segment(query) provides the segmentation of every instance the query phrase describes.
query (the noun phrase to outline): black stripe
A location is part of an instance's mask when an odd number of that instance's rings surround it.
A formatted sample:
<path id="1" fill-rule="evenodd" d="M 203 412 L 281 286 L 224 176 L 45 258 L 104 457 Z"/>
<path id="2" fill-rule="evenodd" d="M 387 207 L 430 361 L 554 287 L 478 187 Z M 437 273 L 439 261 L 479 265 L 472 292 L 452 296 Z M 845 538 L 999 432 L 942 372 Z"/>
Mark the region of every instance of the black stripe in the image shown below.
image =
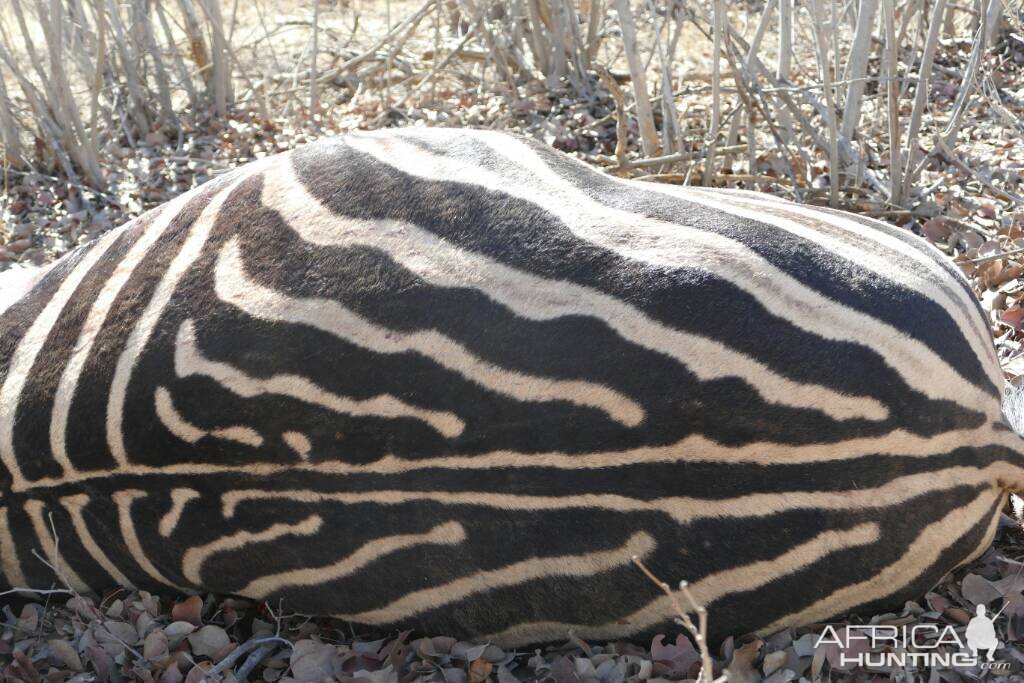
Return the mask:
<path id="1" fill-rule="evenodd" d="M 879 426 L 851 421 L 837 432 L 801 418 L 790 424 L 792 430 L 821 435 L 829 432 L 840 438 L 877 433 L 898 424 L 918 433 L 928 434 L 982 423 L 982 415 L 949 402 L 929 401 L 913 390 L 866 345 L 831 341 L 806 332 L 764 310 L 759 303 L 727 281 L 686 263 L 668 270 L 633 261 L 574 237 L 557 219 L 531 203 L 462 183 L 426 181 L 379 163 L 340 144 L 304 147 L 295 154 L 295 169 L 310 191 L 339 215 L 370 220 L 388 219 L 411 222 L 471 251 L 478 252 L 527 272 L 549 278 L 568 280 L 603 291 L 637 307 L 670 326 L 703 335 L 752 356 L 787 377 L 800 382 L 825 385 L 848 394 L 873 396 L 890 406 L 892 422 Z M 700 400 L 709 400 L 718 391 L 729 394 L 736 405 L 749 400 L 745 386 L 738 382 L 720 391 L 710 383 L 701 389 Z M 403 202 L 382 201 L 380 197 L 401 195 Z M 732 428 L 744 423 L 733 419 Z"/>
<path id="2" fill-rule="evenodd" d="M 52 457 L 49 435 L 53 403 L 58 385 L 88 314 L 96 298 L 114 270 L 127 251 L 149 225 L 158 212 L 150 212 L 117 235 L 114 242 L 81 281 L 45 340 L 30 371 L 30 377 L 23 390 L 17 411 L 14 435 L 14 447 L 22 473 L 28 480 L 61 475 L 61 467 Z"/>
<path id="3" fill-rule="evenodd" d="M 93 347 L 83 367 L 70 412 L 66 435 L 70 460 L 80 469 L 100 469 L 113 467 L 115 463 L 107 446 L 106 415 L 111 386 L 118 360 L 130 336 L 172 260 L 176 256 L 192 225 L 215 193 L 222 187 L 228 176 L 223 176 L 198 189 L 173 218 L 169 226 L 136 267 L 111 306 L 104 325 L 96 335 Z"/>
<path id="4" fill-rule="evenodd" d="M 23 296 L 0 315 L 0 384 L 5 380 L 13 356 L 21 340 L 55 294 L 64 280 L 84 258 L 86 254 L 97 246 L 98 241 L 93 241 L 73 251 L 53 264 L 29 293 Z"/>
<path id="5" fill-rule="evenodd" d="M 596 202 L 669 222 L 678 222 L 736 240 L 800 282 L 843 305 L 867 314 L 922 342 L 968 380 L 997 397 L 1001 391 L 992 385 L 979 358 L 975 355 L 952 319 L 937 303 L 905 284 L 884 279 L 874 272 L 864 269 L 809 241 L 765 223 L 709 210 L 698 204 L 644 188 L 643 184 L 621 184 L 533 140 L 531 145 L 553 170 Z M 482 165 L 495 164 L 507 170 L 509 162 L 502 157 L 491 156 L 477 144 L 461 146 L 462 153 Z M 445 145 L 445 154 L 455 154 L 453 147 Z M 921 244 L 907 241 L 926 254 Z"/>
<path id="6" fill-rule="evenodd" d="M 846 518 L 849 525 L 866 521 L 877 521 L 882 535 L 876 543 L 838 551 L 804 569 L 751 591 L 733 593 L 708 606 L 709 613 L 715 615 L 711 623 L 712 640 L 763 627 L 778 619 L 806 608 L 841 588 L 872 579 L 903 556 L 927 525 L 938 521 L 954 510 L 966 506 L 992 489 L 986 487 L 963 487 L 949 491 L 930 493 L 899 505 L 883 509 L 881 513 L 850 511 Z M 849 611 L 872 615 L 884 610 L 902 606 L 905 601 L 918 598 L 977 547 L 993 516 L 999 513 L 999 500 L 984 517 L 960 538 L 952 539 L 948 548 L 944 548 L 937 560 L 906 585 L 896 586 L 877 585 L 873 588 L 889 589 L 884 597 Z M 831 528 L 821 524 L 819 531 Z"/>

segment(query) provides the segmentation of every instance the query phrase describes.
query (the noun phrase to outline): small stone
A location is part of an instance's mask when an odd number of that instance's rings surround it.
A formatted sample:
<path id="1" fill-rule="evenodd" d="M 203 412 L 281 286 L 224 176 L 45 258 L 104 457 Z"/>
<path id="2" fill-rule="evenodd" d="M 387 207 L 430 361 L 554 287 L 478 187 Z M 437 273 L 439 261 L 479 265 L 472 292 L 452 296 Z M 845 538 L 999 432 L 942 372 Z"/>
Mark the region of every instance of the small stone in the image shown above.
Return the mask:
<path id="1" fill-rule="evenodd" d="M 16 254 L 19 254 L 25 251 L 31 247 L 32 243 L 31 239 L 23 238 L 14 241 L 7 245 L 7 249 L 8 249 Z"/>

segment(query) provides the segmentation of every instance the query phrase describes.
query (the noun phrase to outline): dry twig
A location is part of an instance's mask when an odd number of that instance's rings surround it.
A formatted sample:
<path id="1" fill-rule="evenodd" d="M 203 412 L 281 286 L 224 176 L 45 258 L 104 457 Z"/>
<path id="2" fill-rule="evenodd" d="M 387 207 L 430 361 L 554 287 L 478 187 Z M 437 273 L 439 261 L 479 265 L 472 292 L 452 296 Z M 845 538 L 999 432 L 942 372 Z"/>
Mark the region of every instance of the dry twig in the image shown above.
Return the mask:
<path id="1" fill-rule="evenodd" d="M 725 675 L 715 680 L 713 670 L 713 661 L 707 643 L 707 610 L 694 599 L 686 581 L 680 581 L 679 590 L 687 601 L 690 609 L 684 609 L 676 594 L 667 583 L 657 578 L 646 566 L 639 557 L 634 555 L 631 559 L 636 566 L 660 589 L 665 593 L 677 615 L 679 623 L 687 629 L 694 641 L 701 656 L 702 666 L 698 679 L 701 683 L 722 683 L 727 680 Z M 688 612 L 693 612 L 698 616 L 698 621 L 695 625 Z"/>

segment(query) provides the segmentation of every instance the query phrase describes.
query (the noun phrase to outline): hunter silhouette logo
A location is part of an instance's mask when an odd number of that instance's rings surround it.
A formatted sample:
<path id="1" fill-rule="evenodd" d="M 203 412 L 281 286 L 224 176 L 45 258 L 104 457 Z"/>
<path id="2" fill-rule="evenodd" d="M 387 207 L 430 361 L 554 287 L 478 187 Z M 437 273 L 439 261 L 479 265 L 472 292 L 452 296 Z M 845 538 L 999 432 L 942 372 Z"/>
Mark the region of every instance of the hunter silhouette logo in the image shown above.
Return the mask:
<path id="1" fill-rule="evenodd" d="M 987 651 L 987 662 L 994 662 L 994 651 L 1000 644 L 997 638 L 995 628 L 995 620 L 1001 614 L 1002 609 L 992 618 L 987 617 L 986 606 L 979 604 L 976 610 L 976 615 L 969 623 L 966 630 L 966 638 L 968 647 L 976 658 L 980 651 Z"/>

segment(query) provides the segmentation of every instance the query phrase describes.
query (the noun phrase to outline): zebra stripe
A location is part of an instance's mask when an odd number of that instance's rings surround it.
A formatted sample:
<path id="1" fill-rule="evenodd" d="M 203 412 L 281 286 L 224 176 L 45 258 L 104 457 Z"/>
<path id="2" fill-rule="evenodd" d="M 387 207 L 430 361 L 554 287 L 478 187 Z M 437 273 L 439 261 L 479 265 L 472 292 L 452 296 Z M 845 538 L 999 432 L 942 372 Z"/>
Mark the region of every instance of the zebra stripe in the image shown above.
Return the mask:
<path id="1" fill-rule="evenodd" d="M 595 407 L 626 427 L 637 427 L 644 419 L 643 410 L 628 398 L 599 385 L 578 381 L 562 381 L 510 372 L 483 361 L 457 342 L 436 331 L 424 331 L 408 334 L 376 326 L 329 299 L 300 299 L 285 297 L 245 276 L 238 240 L 233 239 L 220 251 L 215 272 L 216 291 L 220 299 L 257 318 L 315 327 L 358 346 L 380 352 L 398 354 L 412 352 L 424 356 L 493 392 L 509 395 L 520 401 L 543 402 L 560 400 Z M 457 436 L 462 430 L 461 425 L 447 429 L 436 427 L 445 436 Z"/>
<path id="2" fill-rule="evenodd" d="M 422 534 L 393 535 L 375 539 L 358 548 L 337 562 L 325 567 L 309 567 L 255 579 L 240 590 L 240 594 L 265 597 L 281 591 L 291 586 L 304 585 L 313 586 L 350 576 L 371 563 L 390 553 L 424 544 L 456 545 L 466 540 L 465 531 L 458 522 L 445 522 Z M 385 618 L 352 619 L 382 623 L 397 620 Z"/>
<path id="3" fill-rule="evenodd" d="M 482 256 L 448 244 L 442 239 L 412 224 L 371 221 L 347 221 L 341 231 L 329 209 L 321 207 L 317 199 L 303 191 L 303 184 L 286 171 L 266 179 L 263 193 L 264 201 L 279 210 L 284 220 L 306 240 L 323 246 L 361 245 L 384 250 L 406 268 L 439 287 L 476 287 L 494 301 L 531 320 L 548 320 L 566 316 L 583 315 L 598 318 L 630 341 L 677 358 L 702 379 L 714 379 L 727 369 L 731 373 L 740 372 L 765 398 L 797 406 L 820 409 L 839 419 L 862 416 L 871 419 L 885 419 L 886 409 L 873 400 L 842 396 L 828 389 L 788 381 L 760 363 L 698 336 L 667 328 L 617 299 L 569 282 L 543 278 L 530 278 L 527 274 Z"/>
<path id="4" fill-rule="evenodd" d="M 912 337 L 848 306 L 840 306 L 802 284 L 790 274 L 733 239 L 683 223 L 666 224 L 652 219 L 641 224 L 645 231 L 628 240 L 622 239 L 637 216 L 626 212 L 621 216 L 605 207 L 582 216 L 565 208 L 599 206 L 541 163 L 525 163 L 521 180 L 504 167 L 501 175 L 488 172 L 475 163 L 461 163 L 449 154 L 429 154 L 414 144 L 391 139 L 380 145 L 355 136 L 346 143 L 384 163 L 425 179 L 457 181 L 527 199 L 532 198 L 562 221 L 576 236 L 603 247 L 614 246 L 618 252 L 653 265 L 670 267 L 680 263 L 696 263 L 721 275 L 755 297 L 766 308 L 802 328 L 827 339 L 844 339 L 858 344 L 871 337 L 873 345 L 913 388 L 932 397 L 957 400 L 963 397 L 991 404 L 980 390 L 959 376 L 955 368 L 939 360 L 935 353 Z M 537 172 L 552 190 L 537 196 L 535 179 L 524 174 Z M 756 219 L 757 215 L 739 211 L 734 204 L 729 214 Z M 508 159 L 518 162 L 531 159 L 522 154 Z M 718 203 L 716 214 L 724 211 Z"/>
<path id="5" fill-rule="evenodd" d="M 141 316 L 118 359 L 110 391 L 107 409 L 106 433 L 111 454 L 119 465 L 125 465 L 128 461 L 122 430 L 123 413 L 128 381 L 140 353 L 146 345 L 161 314 L 168 304 L 180 279 L 199 256 L 215 223 L 221 208 L 232 192 L 249 174 L 257 173 L 262 165 L 258 162 L 246 168 L 243 173 L 215 195 L 190 229 L 185 242 L 166 271 Z"/>
<path id="6" fill-rule="evenodd" d="M 90 531 L 84 516 L 84 510 L 89 502 L 89 497 L 84 494 L 79 494 L 61 498 L 60 502 L 70 515 L 75 532 L 91 556 L 109 575 L 119 586 L 133 587 L 132 583 L 109 558 Z"/>
<path id="7" fill-rule="evenodd" d="M 664 578 L 685 578 L 710 611 L 713 637 L 775 629 L 919 597 L 947 571 L 987 548 L 1008 490 L 1024 489 L 1024 448 L 1000 412 L 1001 375 L 985 318 L 962 277 L 922 241 L 886 225 L 744 192 L 648 185 L 607 177 L 536 143 L 486 131 L 404 130 L 331 139 L 247 166 L 142 217 L 36 275 L 0 280 L 13 294 L 0 305 L 0 459 L 5 467 L 0 514 L 0 568 L 9 587 L 44 586 L 57 564 L 80 590 L 122 585 L 236 593 L 371 625 L 415 627 L 519 645 L 566 636 L 606 639 L 655 633 L 671 618 L 671 606 L 630 565 L 634 554 Z"/>
<path id="8" fill-rule="evenodd" d="M 8 359 L 4 383 L 0 389 L 0 458 L 7 469 L 15 485 L 23 484 L 23 476 L 14 454 L 14 425 L 22 393 L 29 380 L 29 373 L 45 341 L 81 282 L 113 243 L 116 235 L 111 232 L 86 250 L 80 253 L 77 265 L 64 281 L 20 341 L 12 357 Z"/>

